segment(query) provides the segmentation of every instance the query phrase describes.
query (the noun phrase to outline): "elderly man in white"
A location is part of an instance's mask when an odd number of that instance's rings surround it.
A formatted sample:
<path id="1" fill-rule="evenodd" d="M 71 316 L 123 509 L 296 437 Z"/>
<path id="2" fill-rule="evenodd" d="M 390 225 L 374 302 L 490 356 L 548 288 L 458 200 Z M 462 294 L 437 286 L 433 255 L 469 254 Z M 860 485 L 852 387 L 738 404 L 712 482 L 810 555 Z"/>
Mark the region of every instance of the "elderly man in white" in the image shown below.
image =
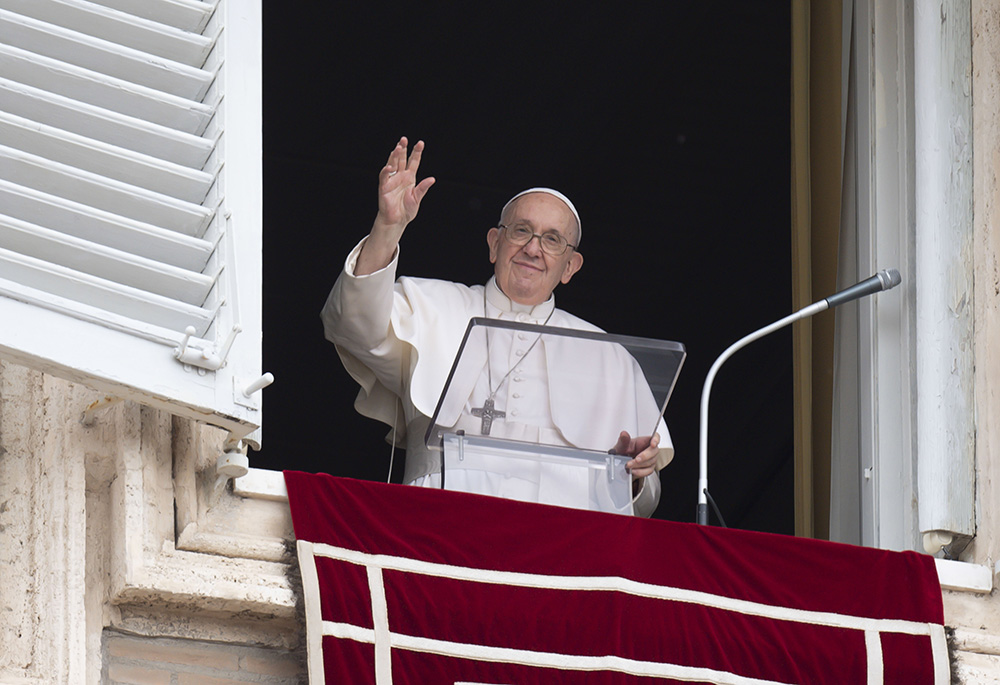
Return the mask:
<path id="1" fill-rule="evenodd" d="M 407 449 L 404 483 L 440 487 L 440 457 L 429 452 L 422 440 L 470 318 L 479 316 L 595 331 L 600 329 L 555 307 L 553 291 L 561 283 L 568 283 L 584 262 L 578 248 L 581 232 L 580 216 L 567 197 L 552 189 L 536 188 L 517 194 L 502 210 L 500 223 L 485 234 L 495 275 L 485 286 L 471 286 L 431 279 L 395 278 L 400 239 L 435 179 L 416 180 L 424 144 L 418 141 L 409 155 L 407 138 L 400 139 L 379 175 L 378 212 L 370 232 L 349 255 L 322 311 L 326 337 L 335 344 L 344 366 L 361 387 L 355 406 L 359 412 L 392 426 L 391 438 Z M 626 465 L 634 477 L 634 513 L 649 517 L 659 501 L 660 487 L 657 471 L 670 461 L 674 452 L 663 421 L 654 435 L 632 437 L 622 430 L 613 449 L 631 458 Z M 540 390 L 547 396 L 543 356 L 528 349 L 502 378 L 487 380 L 490 403 L 500 385 L 542 378 Z M 510 496 L 483 475 L 454 474 L 467 482 L 456 483 L 449 469 L 449 485 L 468 491 L 532 500 L 539 484 L 526 483 L 527 490 Z M 564 427 L 554 425 L 551 412 L 537 402 L 531 418 L 536 430 L 568 434 Z M 549 496 L 544 501 L 563 503 Z"/>

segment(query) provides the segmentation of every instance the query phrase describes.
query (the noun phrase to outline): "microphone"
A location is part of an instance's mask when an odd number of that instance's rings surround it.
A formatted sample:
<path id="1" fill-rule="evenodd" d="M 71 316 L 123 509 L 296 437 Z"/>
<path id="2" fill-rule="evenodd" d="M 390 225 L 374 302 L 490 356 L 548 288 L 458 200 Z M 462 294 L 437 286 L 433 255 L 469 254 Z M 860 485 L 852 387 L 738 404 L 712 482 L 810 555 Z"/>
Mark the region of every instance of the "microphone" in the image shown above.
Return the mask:
<path id="1" fill-rule="evenodd" d="M 878 271 L 876 274 L 854 285 L 824 299 L 830 308 L 879 292 L 891 289 L 901 283 L 901 276 L 896 268 Z"/>
<path id="2" fill-rule="evenodd" d="M 878 272 L 874 275 L 852 286 L 801 309 L 794 313 L 742 338 L 725 350 L 716 360 L 710 369 L 706 378 L 701 399 L 698 500 L 696 515 L 697 524 L 708 525 L 708 437 L 707 433 L 709 401 L 712 383 L 720 367 L 732 354 L 754 341 L 799 320 L 812 316 L 820 312 L 872 294 L 890 289 L 900 284 L 901 277 L 897 269 L 892 268 Z"/>

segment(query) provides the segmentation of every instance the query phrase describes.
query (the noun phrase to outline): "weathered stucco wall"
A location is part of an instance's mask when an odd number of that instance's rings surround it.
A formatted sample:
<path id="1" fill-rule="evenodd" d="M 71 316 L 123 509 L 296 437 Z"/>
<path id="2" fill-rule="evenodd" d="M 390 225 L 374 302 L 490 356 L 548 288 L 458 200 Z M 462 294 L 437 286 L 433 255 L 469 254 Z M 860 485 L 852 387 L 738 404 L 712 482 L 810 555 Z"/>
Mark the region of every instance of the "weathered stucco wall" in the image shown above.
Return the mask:
<path id="1" fill-rule="evenodd" d="M 994 590 L 990 595 L 944 592 L 946 621 L 956 629 L 956 641 L 960 649 L 960 672 L 966 683 L 1000 683 L 1000 599 L 997 595 L 996 565 L 1000 559 L 1000 184 L 997 177 L 1000 172 L 1000 4 L 995 0 L 973 0 L 973 129 L 975 280 L 975 374 L 977 489 L 977 536 L 963 557 L 994 571 Z"/>

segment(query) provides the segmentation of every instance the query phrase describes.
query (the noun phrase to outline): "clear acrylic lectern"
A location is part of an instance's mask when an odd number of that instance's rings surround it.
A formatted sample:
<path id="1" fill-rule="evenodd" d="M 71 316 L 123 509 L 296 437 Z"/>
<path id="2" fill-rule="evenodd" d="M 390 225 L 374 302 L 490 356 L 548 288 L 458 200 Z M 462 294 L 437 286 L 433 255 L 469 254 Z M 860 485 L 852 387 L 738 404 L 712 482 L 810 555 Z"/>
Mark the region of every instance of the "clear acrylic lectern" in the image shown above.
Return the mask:
<path id="1" fill-rule="evenodd" d="M 662 416 L 687 353 L 681 343 L 473 317 L 470 322 L 426 434 L 427 447 L 442 454 L 442 487 L 577 508 L 632 514 L 632 478 L 623 465 L 630 459 L 612 452 L 622 430 L 637 438 L 661 431 Z"/>

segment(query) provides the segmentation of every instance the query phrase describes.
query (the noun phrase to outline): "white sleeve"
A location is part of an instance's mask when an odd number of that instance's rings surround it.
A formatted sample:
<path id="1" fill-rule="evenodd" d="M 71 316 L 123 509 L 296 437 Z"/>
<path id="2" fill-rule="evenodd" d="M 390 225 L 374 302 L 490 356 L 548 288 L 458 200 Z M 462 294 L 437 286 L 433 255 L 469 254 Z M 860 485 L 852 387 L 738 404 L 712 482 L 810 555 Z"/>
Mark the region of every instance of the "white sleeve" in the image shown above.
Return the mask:
<path id="1" fill-rule="evenodd" d="M 394 285 L 399 248 L 388 266 L 365 276 L 354 276 L 354 267 L 364 243 L 363 239 L 347 257 L 344 267 L 329 295 L 321 313 L 326 338 L 334 343 L 345 368 L 361 387 L 356 406 L 360 412 L 391 426 L 403 417 L 397 411 L 397 404 L 408 381 L 409 347 L 401 342 L 392 332 L 390 323 L 394 302 Z"/>
<path id="2" fill-rule="evenodd" d="M 659 501 L 662 487 L 659 478 L 659 473 L 654 471 L 651 475 L 644 477 L 640 492 L 633 505 L 634 515 L 649 518 L 654 513 Z"/>

